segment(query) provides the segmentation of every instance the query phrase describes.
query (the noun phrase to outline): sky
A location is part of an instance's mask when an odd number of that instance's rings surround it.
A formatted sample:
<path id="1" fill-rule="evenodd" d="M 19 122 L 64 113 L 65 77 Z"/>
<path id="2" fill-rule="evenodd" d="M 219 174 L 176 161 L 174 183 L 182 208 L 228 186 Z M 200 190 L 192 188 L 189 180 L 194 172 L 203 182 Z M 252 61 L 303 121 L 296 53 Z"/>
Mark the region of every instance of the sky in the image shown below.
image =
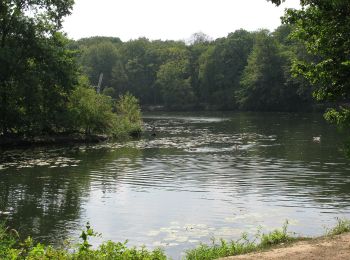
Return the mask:
<path id="1" fill-rule="evenodd" d="M 75 0 L 74 8 L 71 16 L 67 17 L 64 22 L 63 30 L 67 33 L 70 38 L 76 39 L 93 36 L 109 36 L 118 37 L 124 41 L 141 37 L 145 37 L 151 40 L 188 40 L 193 33 L 202 32 L 208 35 L 214 39 L 225 36 L 229 33 L 241 28 L 251 31 L 262 29 L 275 30 L 281 23 L 280 18 L 283 14 L 285 8 L 299 8 L 299 0 L 290 0 L 278 7 L 265 0 Z"/>

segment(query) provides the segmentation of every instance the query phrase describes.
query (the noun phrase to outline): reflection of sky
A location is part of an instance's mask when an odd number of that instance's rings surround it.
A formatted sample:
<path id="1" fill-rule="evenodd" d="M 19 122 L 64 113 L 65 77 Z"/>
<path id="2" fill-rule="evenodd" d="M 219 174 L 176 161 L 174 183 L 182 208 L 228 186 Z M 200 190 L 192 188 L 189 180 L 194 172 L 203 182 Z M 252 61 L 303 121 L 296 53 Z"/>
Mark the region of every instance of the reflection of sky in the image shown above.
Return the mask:
<path id="1" fill-rule="evenodd" d="M 238 239 L 243 232 L 247 232 L 251 235 L 255 234 L 260 225 L 263 231 L 269 231 L 281 227 L 286 219 L 290 221 L 289 230 L 302 235 L 321 235 L 324 231 L 321 226 L 328 225 L 335 220 L 329 218 L 328 213 L 335 214 L 342 213 L 332 209 L 325 214 L 322 209 L 313 208 L 315 203 L 305 204 L 301 207 L 297 203 L 280 196 L 274 197 L 274 203 L 268 202 L 258 193 L 246 194 L 242 197 L 233 197 L 229 194 L 216 189 L 211 189 L 204 193 L 196 193 L 185 191 L 164 191 L 147 187 L 147 192 L 139 192 L 129 185 L 121 185 L 116 193 L 103 193 L 97 190 L 91 192 L 90 198 L 85 207 L 84 219 L 91 222 L 92 226 L 99 232 L 103 233 L 103 240 L 123 241 L 129 239 L 131 245 L 145 245 L 151 248 L 158 246 L 166 247 L 168 253 L 175 257 L 179 256 L 184 249 L 194 247 L 198 241 L 209 242 L 212 237 L 230 239 Z M 282 201 L 286 201 L 284 206 Z"/>
<path id="2" fill-rule="evenodd" d="M 167 253 L 177 259 L 186 248 L 192 248 L 200 242 L 209 242 L 211 237 L 231 239 L 237 239 L 242 232 L 256 233 L 259 226 L 266 231 L 281 227 L 287 218 L 290 222 L 290 230 L 303 235 L 323 235 L 323 226 L 330 226 L 335 223 L 335 217 L 350 217 L 350 181 L 347 177 L 350 170 L 347 159 L 342 156 L 337 147 L 337 134 L 317 121 L 285 115 L 278 117 L 245 116 L 239 112 L 231 117 L 175 116 L 151 117 L 146 120 L 146 128 L 150 131 L 155 124 L 158 136 L 152 139 L 147 131 L 142 140 L 113 144 L 103 144 L 90 147 L 77 147 L 68 152 L 61 150 L 32 153 L 28 151 L 24 153 L 9 152 L 1 157 L 0 174 L 0 187 L 10 187 L 9 194 L 15 202 L 20 190 L 34 201 L 33 208 L 43 208 L 43 214 L 51 214 L 45 209 L 47 201 L 52 208 L 76 204 L 81 207 L 70 217 L 60 213 L 55 231 L 65 228 L 71 231 L 71 236 L 77 237 L 88 220 L 95 230 L 102 233 L 104 239 L 93 239 L 95 245 L 103 240 L 124 241 L 129 238 L 131 245 L 164 246 Z M 311 142 L 316 130 L 322 137 L 321 143 Z M 76 183 L 70 187 L 80 196 L 74 201 L 68 188 L 70 183 Z M 43 185 L 42 191 L 35 190 L 39 181 Z M 35 217 L 36 221 L 40 221 L 40 211 Z M 60 194 L 49 194 L 52 189 Z M 34 196 L 43 193 L 39 200 Z M 231 120 L 220 120 L 227 117 Z M 16 212 L 21 217 L 22 212 Z"/>

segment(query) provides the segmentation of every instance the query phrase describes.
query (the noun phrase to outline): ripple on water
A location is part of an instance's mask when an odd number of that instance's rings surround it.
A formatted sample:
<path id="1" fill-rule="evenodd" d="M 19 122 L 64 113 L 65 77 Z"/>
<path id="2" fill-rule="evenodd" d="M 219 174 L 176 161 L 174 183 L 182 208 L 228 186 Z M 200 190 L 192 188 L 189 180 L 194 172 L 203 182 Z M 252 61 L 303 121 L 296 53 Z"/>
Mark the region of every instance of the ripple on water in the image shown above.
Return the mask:
<path id="1" fill-rule="evenodd" d="M 289 133 L 304 133 L 299 129 L 291 131 L 295 121 L 284 130 L 281 123 L 275 124 L 278 130 L 271 129 L 270 125 L 264 130 L 248 121 L 249 127 L 242 126 L 232 127 L 233 122 L 226 119 L 194 117 L 190 119 L 178 117 L 172 118 L 149 118 L 143 139 L 121 143 L 110 143 L 77 147 L 72 151 L 65 149 L 49 149 L 25 152 L 21 151 L 2 153 L 0 160 L 0 174 L 5 172 L 0 179 L 0 188 L 6 187 L 13 210 L 0 209 L 23 220 L 23 198 L 29 198 L 28 202 L 35 209 L 27 221 L 34 219 L 37 226 L 39 216 L 60 221 L 53 232 L 60 233 L 66 226 L 78 234 L 81 222 L 91 221 L 97 231 L 107 235 L 109 239 L 121 241 L 129 238 L 140 244 L 165 247 L 171 256 L 178 256 L 184 249 L 195 246 L 198 242 L 209 242 L 211 237 L 238 238 L 244 230 L 254 235 L 260 225 L 265 231 L 281 226 L 285 219 L 293 220 L 293 228 L 312 233 L 309 226 L 319 224 L 327 218 L 342 212 L 349 214 L 350 200 L 348 194 L 350 180 L 344 176 L 350 171 L 345 160 L 327 160 L 331 157 L 309 156 L 316 150 L 307 149 L 323 149 L 323 145 L 309 146 L 310 137 L 286 138 Z M 156 125 L 157 136 L 153 138 L 150 133 Z M 14 172 L 19 173 L 19 178 L 15 179 Z M 293 146 L 296 139 L 301 142 Z M 317 218 L 323 220 L 316 223 Z"/>

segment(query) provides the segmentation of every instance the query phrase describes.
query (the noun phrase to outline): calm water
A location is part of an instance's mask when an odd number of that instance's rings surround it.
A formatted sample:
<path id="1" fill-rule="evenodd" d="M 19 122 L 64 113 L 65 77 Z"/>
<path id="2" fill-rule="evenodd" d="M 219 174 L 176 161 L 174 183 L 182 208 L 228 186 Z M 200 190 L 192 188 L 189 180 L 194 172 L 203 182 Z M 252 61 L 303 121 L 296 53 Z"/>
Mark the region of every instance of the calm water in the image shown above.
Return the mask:
<path id="1" fill-rule="evenodd" d="M 146 132 L 142 140 L 119 144 L 106 144 L 91 146 L 3 151 L 0 155 L 0 211 L 9 212 L 8 216 L 1 215 L 0 219 L 8 218 L 8 223 L 26 235 L 31 235 L 41 241 L 55 243 L 60 240 L 78 236 L 85 223 L 89 221 L 95 230 L 103 234 L 103 240 L 123 241 L 129 238 L 129 245 L 145 245 L 151 248 L 161 246 L 175 259 L 179 259 L 182 252 L 214 237 L 218 238 L 237 239 L 244 230 L 254 235 L 260 225 L 265 230 L 281 227 L 287 218 L 290 223 L 289 230 L 304 235 L 319 235 L 336 222 L 336 217 L 350 217 L 350 166 L 340 149 L 341 143 L 335 130 L 324 122 L 321 115 L 221 113 L 195 114 L 165 114 L 145 115 Z M 157 136 L 152 138 L 149 130 L 156 126 Z M 321 136 L 321 143 L 312 142 L 315 136 Z M 102 241 L 96 238 L 94 245 Z"/>

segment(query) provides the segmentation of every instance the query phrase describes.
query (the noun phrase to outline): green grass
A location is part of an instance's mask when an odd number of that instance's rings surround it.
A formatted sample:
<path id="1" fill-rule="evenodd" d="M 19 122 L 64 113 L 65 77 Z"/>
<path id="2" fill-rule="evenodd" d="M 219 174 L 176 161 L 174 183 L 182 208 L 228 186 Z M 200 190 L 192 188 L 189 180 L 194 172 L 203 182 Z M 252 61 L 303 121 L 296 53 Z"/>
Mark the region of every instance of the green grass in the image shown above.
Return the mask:
<path id="1" fill-rule="evenodd" d="M 15 230 L 8 229 L 4 224 L 0 224 L 0 260 L 25 260 L 23 259 L 34 260 L 95 260 L 164 260 L 168 259 L 163 250 L 159 249 L 149 250 L 144 247 L 139 248 L 127 246 L 127 241 L 123 243 L 108 241 L 104 243 L 94 250 L 89 243 L 89 237 L 99 236 L 95 233 L 88 223 L 85 230 L 80 234 L 81 242 L 72 246 L 70 245 L 60 249 L 38 243 L 36 245 L 31 238 L 21 241 L 18 234 Z M 184 259 L 189 260 L 207 260 L 216 259 L 222 257 L 238 255 L 269 249 L 277 245 L 287 244 L 304 238 L 298 238 L 287 232 L 288 222 L 286 222 L 282 229 L 278 229 L 266 234 L 261 233 L 260 229 L 251 241 L 246 233 L 242 234 L 241 238 L 235 241 L 215 240 L 209 245 L 201 244 L 196 248 L 187 251 Z M 350 232 L 350 220 L 338 219 L 336 226 L 328 230 L 326 234 L 328 236 L 338 235 L 343 233 Z"/>
<path id="2" fill-rule="evenodd" d="M 345 233 L 350 232 L 350 220 L 342 219 L 338 219 L 336 226 L 328 230 L 327 229 L 326 235 L 329 236 L 339 235 Z"/>
<path id="3" fill-rule="evenodd" d="M 243 234 L 239 240 L 233 241 L 228 242 L 220 239 L 220 243 L 216 243 L 214 239 L 211 245 L 200 244 L 200 246 L 194 249 L 186 251 L 186 260 L 205 260 L 218 259 L 216 258 L 231 256 L 244 254 L 270 248 L 275 245 L 292 242 L 298 239 L 290 235 L 287 231 L 288 222 L 286 222 L 281 230 L 278 229 L 266 234 L 261 234 L 260 231 L 256 234 L 254 240 L 249 240 L 247 234 Z"/>
<path id="4" fill-rule="evenodd" d="M 0 227 L 0 260 L 25 260 L 23 259 L 34 260 L 110 260 L 166 260 L 167 258 L 162 249 L 148 250 L 144 247 L 139 248 L 133 247 L 127 247 L 127 241 L 123 243 L 109 241 L 102 244 L 97 249 L 93 249 L 89 243 L 89 238 L 99 235 L 88 225 L 86 226 L 86 230 L 82 231 L 80 243 L 72 247 L 57 249 L 50 246 L 46 246 L 39 243 L 35 245 L 31 238 L 28 238 L 24 241 L 20 241 L 19 237 L 16 231 L 7 229 L 3 224 Z"/>

